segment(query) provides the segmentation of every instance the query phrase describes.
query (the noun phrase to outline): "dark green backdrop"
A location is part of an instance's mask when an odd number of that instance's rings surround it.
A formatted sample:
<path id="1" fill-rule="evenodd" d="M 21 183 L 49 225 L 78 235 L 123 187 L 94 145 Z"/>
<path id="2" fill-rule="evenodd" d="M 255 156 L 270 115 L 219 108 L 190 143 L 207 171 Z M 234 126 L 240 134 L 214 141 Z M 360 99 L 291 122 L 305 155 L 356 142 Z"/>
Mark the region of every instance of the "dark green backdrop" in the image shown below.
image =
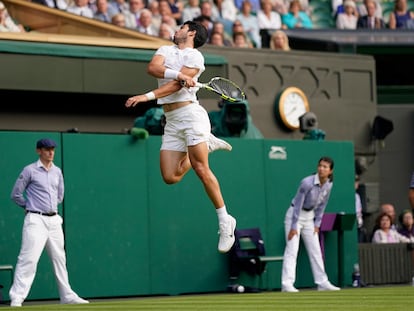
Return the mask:
<path id="1" fill-rule="evenodd" d="M 66 189 L 64 202 L 60 209 L 63 214 L 69 276 L 73 289 L 84 297 L 107 297 L 225 291 L 228 280 L 227 256 L 217 252 L 217 216 L 200 183 L 192 170 L 178 185 L 164 185 L 159 172 L 159 155 L 160 137 L 154 136 L 145 141 L 135 140 L 127 135 L 51 133 L 47 132 L 0 132 L 0 170 L 2 175 L 0 193 L 0 264 L 15 264 L 20 245 L 23 211 L 10 200 L 10 193 L 15 180 L 24 165 L 36 160 L 35 143 L 38 138 L 50 137 L 58 141 L 55 163 L 63 168 Z M 233 146 L 233 152 L 216 152 L 210 155 L 211 167 L 219 179 L 229 212 L 237 218 L 239 228 L 260 227 L 264 238 L 268 254 L 282 255 L 284 247 L 283 219 L 285 212 L 302 178 L 316 171 L 317 162 L 322 155 L 329 155 L 335 159 L 335 182 L 327 212 L 354 214 L 354 151 L 352 142 L 244 139 L 228 139 Z M 326 268 L 331 281 L 337 284 L 341 277 L 345 286 L 351 283 L 352 266 L 357 260 L 356 232 L 354 228 L 343 235 L 346 251 L 343 257 L 344 271 L 338 271 L 338 233 L 333 231 L 326 234 Z M 52 269 L 48 258 L 44 252 L 39 264 L 38 271 L 28 299 L 52 299 L 58 296 Z M 297 287 L 313 287 L 313 281 L 305 251 L 301 251 L 298 266 Z M 270 263 L 262 284 L 268 289 L 279 289 L 281 263 Z M 9 281 L 8 274 L 1 272 L 0 283 L 4 285 L 4 297 L 8 298 Z"/>

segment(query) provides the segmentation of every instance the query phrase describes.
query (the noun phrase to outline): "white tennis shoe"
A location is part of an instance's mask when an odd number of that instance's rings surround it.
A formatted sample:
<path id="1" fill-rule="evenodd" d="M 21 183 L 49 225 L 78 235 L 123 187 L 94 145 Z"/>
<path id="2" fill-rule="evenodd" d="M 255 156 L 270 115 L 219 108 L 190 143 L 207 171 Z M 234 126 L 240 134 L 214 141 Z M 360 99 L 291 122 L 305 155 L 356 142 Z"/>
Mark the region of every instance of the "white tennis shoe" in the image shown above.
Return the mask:
<path id="1" fill-rule="evenodd" d="M 223 253 L 227 253 L 232 247 L 235 241 L 235 236 L 234 232 L 236 227 L 236 222 L 235 218 L 230 215 L 228 215 L 226 220 L 223 222 L 219 223 L 219 236 L 220 234 L 218 248 L 219 252 Z"/>
<path id="2" fill-rule="evenodd" d="M 325 282 L 327 283 L 324 283 L 320 285 L 318 285 L 317 290 L 320 291 L 336 291 L 340 290 L 340 288 L 333 285 L 329 282 Z"/>
<path id="3" fill-rule="evenodd" d="M 216 137 L 212 134 L 211 133 L 208 141 L 208 145 L 209 153 L 213 152 L 217 150 L 223 150 L 230 151 L 232 150 L 232 146 L 230 144 L 223 140 Z"/>

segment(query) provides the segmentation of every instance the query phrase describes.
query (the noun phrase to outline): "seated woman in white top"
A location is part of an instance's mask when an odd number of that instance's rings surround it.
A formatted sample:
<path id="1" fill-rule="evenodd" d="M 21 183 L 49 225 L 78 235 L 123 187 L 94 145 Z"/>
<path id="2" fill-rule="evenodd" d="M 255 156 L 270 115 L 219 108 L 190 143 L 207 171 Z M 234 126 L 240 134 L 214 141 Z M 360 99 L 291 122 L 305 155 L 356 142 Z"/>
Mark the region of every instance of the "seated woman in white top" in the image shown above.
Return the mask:
<path id="1" fill-rule="evenodd" d="M 391 228 L 392 222 L 392 217 L 388 214 L 384 212 L 380 214 L 377 218 L 376 222 L 379 227 L 374 233 L 372 239 L 372 243 L 410 243 L 410 239 L 404 236 L 397 231 Z"/>

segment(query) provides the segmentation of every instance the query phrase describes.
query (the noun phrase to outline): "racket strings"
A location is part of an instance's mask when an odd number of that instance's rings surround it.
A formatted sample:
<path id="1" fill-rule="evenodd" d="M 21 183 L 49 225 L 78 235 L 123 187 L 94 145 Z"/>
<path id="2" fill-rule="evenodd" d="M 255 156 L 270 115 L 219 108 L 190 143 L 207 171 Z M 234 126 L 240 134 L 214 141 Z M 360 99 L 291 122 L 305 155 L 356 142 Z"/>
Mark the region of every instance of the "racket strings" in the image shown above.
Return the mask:
<path id="1" fill-rule="evenodd" d="M 218 91 L 223 94 L 231 98 L 233 98 L 239 100 L 244 100 L 245 98 L 244 92 L 238 87 L 229 81 L 227 80 L 220 79 L 216 79 L 212 81 L 211 80 L 210 86 Z"/>

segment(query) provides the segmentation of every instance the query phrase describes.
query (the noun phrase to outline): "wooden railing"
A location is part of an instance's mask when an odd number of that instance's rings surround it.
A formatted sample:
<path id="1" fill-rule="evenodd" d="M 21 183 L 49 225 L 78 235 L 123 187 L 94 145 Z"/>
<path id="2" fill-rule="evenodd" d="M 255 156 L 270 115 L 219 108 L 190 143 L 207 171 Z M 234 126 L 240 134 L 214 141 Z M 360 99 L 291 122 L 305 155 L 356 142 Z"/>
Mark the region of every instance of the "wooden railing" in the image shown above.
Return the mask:
<path id="1" fill-rule="evenodd" d="M 10 15 L 19 23 L 29 29 L 28 33 L 20 38 L 27 38 L 34 37 L 35 41 L 40 40 L 51 41 L 60 40 L 58 35 L 64 35 L 68 36 L 63 41 L 68 40 L 74 43 L 73 40 L 79 40 L 81 45 L 88 41 L 95 45 L 105 45 L 109 46 L 116 42 L 122 46 L 128 46 L 153 49 L 171 42 L 160 38 L 143 34 L 135 30 L 117 26 L 94 19 L 81 16 L 45 6 L 25 0 L 2 0 L 8 10 Z M 122 43 L 122 40 L 108 41 L 109 38 L 118 39 L 128 39 L 131 41 Z M 1 34 L 0 38 L 16 37 Z"/>

